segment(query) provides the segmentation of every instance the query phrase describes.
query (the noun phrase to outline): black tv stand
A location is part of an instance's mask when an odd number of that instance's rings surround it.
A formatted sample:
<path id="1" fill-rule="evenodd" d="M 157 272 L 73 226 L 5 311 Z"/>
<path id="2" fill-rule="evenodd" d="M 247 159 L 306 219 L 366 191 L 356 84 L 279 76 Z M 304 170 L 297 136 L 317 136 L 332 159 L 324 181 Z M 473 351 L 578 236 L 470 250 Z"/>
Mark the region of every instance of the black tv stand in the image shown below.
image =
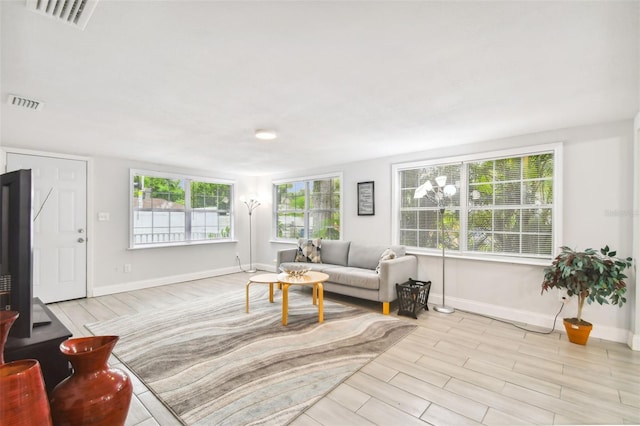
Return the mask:
<path id="1" fill-rule="evenodd" d="M 71 369 L 68 360 L 59 350 L 59 344 L 73 335 L 47 307 L 38 298 L 34 298 L 34 312 L 41 310 L 50 322 L 46 324 L 42 324 L 32 329 L 31 338 L 8 337 L 5 347 L 4 357 L 6 362 L 24 359 L 37 359 L 41 367 L 46 388 L 49 395 L 57 384 L 71 374 Z"/>
<path id="2" fill-rule="evenodd" d="M 34 328 L 39 326 L 51 324 L 52 320 L 48 313 L 46 313 L 50 310 L 45 311 L 43 303 L 39 303 L 34 300 L 32 308 L 32 322 Z"/>

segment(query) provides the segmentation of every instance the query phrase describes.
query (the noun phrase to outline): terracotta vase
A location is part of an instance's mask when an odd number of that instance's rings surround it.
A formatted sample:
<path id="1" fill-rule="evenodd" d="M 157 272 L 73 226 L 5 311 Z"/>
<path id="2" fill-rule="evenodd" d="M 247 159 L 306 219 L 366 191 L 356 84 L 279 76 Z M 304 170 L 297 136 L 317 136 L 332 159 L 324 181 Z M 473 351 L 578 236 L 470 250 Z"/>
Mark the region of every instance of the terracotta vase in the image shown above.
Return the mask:
<path id="1" fill-rule="evenodd" d="M 0 311 L 0 365 L 4 363 L 4 349 L 10 328 L 18 317 L 20 314 L 16 311 Z"/>
<path id="2" fill-rule="evenodd" d="M 7 363 L 0 365 L 0 424 L 16 426 L 45 425 L 52 425 L 49 405 L 39 362 L 34 359 L 25 359 Z"/>
<path id="3" fill-rule="evenodd" d="M 580 324 L 576 322 L 576 319 L 572 319 L 564 318 L 564 324 L 567 335 L 568 340 L 573 343 L 582 345 L 586 345 L 593 325 L 585 321 Z"/>
<path id="4" fill-rule="evenodd" d="M 119 337 L 115 336 L 95 336 L 69 339 L 60 345 L 60 350 L 69 360 L 73 368 L 73 373 L 54 388 L 51 395 L 51 412 L 54 422 L 57 426 L 70 425 L 115 426 L 124 424 L 127 416 L 132 394 L 132 383 L 128 375 L 121 370 L 109 367 L 107 361 Z"/>

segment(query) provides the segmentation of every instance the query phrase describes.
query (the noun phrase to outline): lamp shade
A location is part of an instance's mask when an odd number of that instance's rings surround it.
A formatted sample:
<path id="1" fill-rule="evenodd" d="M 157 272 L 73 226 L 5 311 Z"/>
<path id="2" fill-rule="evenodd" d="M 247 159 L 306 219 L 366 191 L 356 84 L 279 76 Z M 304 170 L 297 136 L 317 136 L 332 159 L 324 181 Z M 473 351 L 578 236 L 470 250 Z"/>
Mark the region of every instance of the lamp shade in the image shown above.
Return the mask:
<path id="1" fill-rule="evenodd" d="M 447 179 L 447 176 L 443 175 L 444 176 L 439 176 L 435 178 L 436 184 L 440 187 L 444 187 L 446 183 Z"/>
<path id="2" fill-rule="evenodd" d="M 443 190 L 445 196 L 452 197 L 456 192 L 456 187 L 453 185 L 449 184 L 444 187 Z"/>
<path id="3" fill-rule="evenodd" d="M 427 193 L 433 189 L 433 187 L 430 181 L 428 181 L 416 188 L 413 199 L 418 199 L 424 197 Z"/>
<path id="4" fill-rule="evenodd" d="M 252 194 L 243 195 L 239 197 L 239 200 L 244 203 L 258 203 L 260 202 L 259 198 L 257 194 L 251 193 Z"/>

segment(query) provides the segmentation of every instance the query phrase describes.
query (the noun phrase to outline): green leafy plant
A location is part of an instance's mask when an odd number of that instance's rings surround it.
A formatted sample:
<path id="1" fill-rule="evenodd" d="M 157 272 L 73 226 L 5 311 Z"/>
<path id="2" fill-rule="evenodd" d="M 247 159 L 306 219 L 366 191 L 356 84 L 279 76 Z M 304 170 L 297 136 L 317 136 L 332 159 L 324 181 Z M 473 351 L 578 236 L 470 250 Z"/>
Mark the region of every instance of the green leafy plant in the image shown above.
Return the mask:
<path id="1" fill-rule="evenodd" d="M 598 252 L 590 248 L 580 252 L 563 246 L 559 255 L 555 258 L 550 266 L 545 268 L 541 295 L 546 290 L 553 288 L 565 289 L 567 296 L 578 296 L 578 312 L 574 322 L 584 324 L 582 313 L 585 301 L 590 304 L 595 301 L 601 305 L 610 303 L 621 307 L 626 301 L 624 295 L 627 289 L 624 280 L 628 277 L 622 272 L 632 266 L 632 258 L 623 259 L 616 257 L 616 251 L 611 251 L 607 245 Z"/>

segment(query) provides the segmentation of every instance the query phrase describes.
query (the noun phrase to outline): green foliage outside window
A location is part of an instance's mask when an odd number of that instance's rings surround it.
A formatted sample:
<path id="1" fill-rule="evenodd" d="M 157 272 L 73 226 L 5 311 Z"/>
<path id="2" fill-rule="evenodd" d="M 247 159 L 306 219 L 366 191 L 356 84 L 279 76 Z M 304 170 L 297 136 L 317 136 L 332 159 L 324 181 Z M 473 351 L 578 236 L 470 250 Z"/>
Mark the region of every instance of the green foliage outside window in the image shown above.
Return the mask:
<path id="1" fill-rule="evenodd" d="M 340 239 L 340 208 L 341 202 L 340 179 L 335 177 L 304 181 L 290 182 L 274 185 L 276 216 L 276 238 L 290 239 L 311 238 Z"/>
<path id="2" fill-rule="evenodd" d="M 134 178 L 134 197 L 136 198 L 140 197 L 152 199 L 161 199 L 184 206 L 185 202 L 185 198 L 184 181 L 179 179 L 172 179 L 157 177 L 153 177 L 136 175 Z"/>
<path id="3" fill-rule="evenodd" d="M 227 184 L 223 184 L 206 182 L 196 182 L 191 182 L 191 207 L 195 209 L 199 209 L 214 208 L 220 210 L 229 210 L 230 206 L 231 192 L 231 186 Z"/>
<path id="4" fill-rule="evenodd" d="M 231 222 L 232 184 L 209 182 L 177 177 L 156 177 L 150 172 L 151 177 L 145 173 L 133 174 L 133 222 L 130 239 L 132 247 L 161 243 L 174 243 L 231 238 Z"/>
<path id="5" fill-rule="evenodd" d="M 551 256 L 552 251 L 553 215 L 553 172 L 554 162 L 553 153 L 536 154 L 430 166 L 399 171 L 399 235 L 401 244 L 416 247 L 439 249 L 444 245 L 449 250 L 528 256 Z M 447 183 L 456 185 L 457 191 L 453 198 L 447 199 L 444 220 L 445 238 L 443 242 L 437 204 L 427 197 L 413 199 L 415 189 L 427 180 L 435 184 L 435 176 L 447 176 Z"/>

